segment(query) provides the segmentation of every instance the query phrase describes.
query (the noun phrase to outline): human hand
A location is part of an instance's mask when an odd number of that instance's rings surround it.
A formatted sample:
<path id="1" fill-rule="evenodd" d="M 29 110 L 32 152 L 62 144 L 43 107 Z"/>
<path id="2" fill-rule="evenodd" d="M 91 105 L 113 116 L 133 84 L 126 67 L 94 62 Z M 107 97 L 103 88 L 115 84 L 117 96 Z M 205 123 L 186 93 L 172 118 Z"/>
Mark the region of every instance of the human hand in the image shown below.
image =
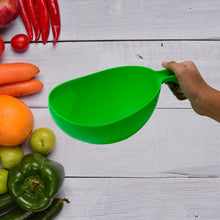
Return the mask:
<path id="1" fill-rule="evenodd" d="M 187 98 L 190 101 L 193 108 L 196 112 L 200 114 L 199 103 L 201 99 L 202 93 L 209 87 L 204 80 L 193 62 L 189 61 L 178 63 L 174 62 L 176 61 L 166 62 L 165 61 L 161 63 L 163 67 L 169 69 L 173 71 L 178 79 L 179 85 L 177 85 L 173 83 L 168 83 L 168 85 L 171 90 L 178 99 L 183 100 Z"/>

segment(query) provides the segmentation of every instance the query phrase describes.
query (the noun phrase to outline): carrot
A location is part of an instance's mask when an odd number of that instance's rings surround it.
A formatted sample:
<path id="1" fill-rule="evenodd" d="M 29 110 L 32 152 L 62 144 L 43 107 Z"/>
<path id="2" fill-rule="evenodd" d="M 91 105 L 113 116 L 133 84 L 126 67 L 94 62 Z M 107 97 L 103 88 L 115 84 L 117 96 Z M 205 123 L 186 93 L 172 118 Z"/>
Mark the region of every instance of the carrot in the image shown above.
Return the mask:
<path id="1" fill-rule="evenodd" d="M 10 83 L 6 84 L 0 85 L 0 95 L 7 95 L 19 97 L 17 96 L 23 96 L 38 92 L 39 91 L 43 88 L 43 84 L 41 81 L 34 79 L 30 79 L 30 80 L 19 82 Z"/>
<path id="2" fill-rule="evenodd" d="M 15 82 L 24 81 L 31 79 L 33 77 L 38 73 L 39 73 L 39 68 L 36 66 L 30 63 L 2 63 L 4 64 L 0 64 L 0 84 L 11 83 Z"/>

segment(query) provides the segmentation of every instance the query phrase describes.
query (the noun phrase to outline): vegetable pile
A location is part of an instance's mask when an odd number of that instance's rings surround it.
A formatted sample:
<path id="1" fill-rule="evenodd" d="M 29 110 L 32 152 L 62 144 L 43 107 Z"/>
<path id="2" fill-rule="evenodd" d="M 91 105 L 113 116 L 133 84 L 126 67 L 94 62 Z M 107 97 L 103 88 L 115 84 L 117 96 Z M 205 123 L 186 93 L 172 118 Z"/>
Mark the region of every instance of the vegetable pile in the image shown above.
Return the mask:
<path id="1" fill-rule="evenodd" d="M 43 83 L 34 77 L 39 73 L 39 68 L 35 65 L 28 63 L 0 63 L 0 161 L 3 168 L 0 167 L 0 220 L 50 220 L 55 218 L 62 210 L 65 202 L 69 203 L 69 199 L 57 197 L 64 180 L 64 167 L 59 163 L 49 159 L 45 156 L 55 148 L 56 137 L 52 130 L 48 128 L 39 128 L 33 131 L 34 123 L 34 119 L 32 111 L 25 103 L 18 99 L 18 97 L 32 94 L 38 92 L 43 89 Z M 35 37 L 34 41 L 38 41 L 41 37 L 44 44 L 48 41 L 51 26 L 53 34 L 53 45 L 55 45 L 60 34 L 60 16 L 58 2 L 57 0 L 0 0 L 0 28 L 6 26 L 14 20 L 20 15 L 26 28 L 27 34 L 18 34 L 11 38 L 10 42 L 13 49 L 17 52 L 24 52 L 28 47 L 31 40 Z M 22 149 L 22 144 L 29 139 L 30 148 L 33 152 L 25 155 Z M 0 35 L 0 59 L 5 51 L 5 44 L 3 39 Z"/>
<path id="2" fill-rule="evenodd" d="M 54 219 L 62 210 L 65 202 L 69 203 L 69 200 L 65 198 L 56 198 L 62 186 L 65 174 L 63 166 L 58 162 L 48 159 L 43 155 L 49 153 L 54 149 L 56 142 L 56 138 L 54 132 L 50 129 L 45 127 L 39 128 L 33 131 L 33 126 L 34 122 L 31 110 L 26 104 L 17 98 L 7 95 L 0 95 L 0 116 L 1 120 L 0 127 L 0 160 L 3 168 L 0 168 L 0 220 L 48 220 Z M 5 64 L 5 70 L 8 74 L 4 77 L 0 78 L 0 83 L 10 84 L 14 82 L 24 82 L 29 80 L 40 71 L 35 65 L 31 64 L 16 63 L 16 64 Z M 30 147 L 34 152 L 25 155 L 20 145 L 29 138 Z M 13 68 L 17 71 L 17 64 L 22 72 L 26 69 L 32 70 L 28 74 L 14 75 Z"/>
<path id="3" fill-rule="evenodd" d="M 53 40 L 54 47 L 58 39 L 60 32 L 60 19 L 59 6 L 57 0 L 19 0 L 20 6 L 20 13 L 28 35 L 30 40 L 33 40 L 33 34 L 32 25 L 34 30 L 35 36 L 35 41 L 39 40 L 41 33 L 42 40 L 44 44 L 47 42 L 50 30 L 50 23 L 51 21 L 51 25 L 54 39 Z"/>
<path id="4" fill-rule="evenodd" d="M 39 153 L 35 152 L 36 153 L 30 153 L 24 156 L 19 164 L 10 169 L 8 173 L 8 184 L 7 182 L 8 191 L 0 196 L 0 212 L 4 212 L 4 214 L 0 215 L 0 220 L 20 220 L 29 219 L 33 220 L 36 219 L 47 220 L 52 219 L 60 213 L 63 208 L 63 201 L 69 203 L 69 200 L 65 198 L 64 199 L 56 198 L 56 196 L 60 189 L 62 185 L 64 178 L 64 170 L 63 166 L 59 163 L 55 161 L 47 159 Z"/>
<path id="5" fill-rule="evenodd" d="M 62 210 L 65 202 L 69 203 L 69 200 L 65 198 L 61 198 L 57 197 L 58 193 L 62 186 L 64 181 L 65 173 L 63 165 L 56 161 L 47 158 L 42 154 L 47 154 L 53 150 L 55 143 L 54 135 L 53 131 L 48 128 L 39 128 L 29 134 L 30 138 L 29 143 L 34 152 L 25 155 L 20 145 L 7 147 L 8 146 L 0 146 L 0 157 L 1 163 L 4 168 L 0 168 L 0 220 L 50 220 L 55 218 Z M 38 153 L 42 151 L 42 146 L 50 149 L 50 151 Z M 15 99 L 17 98 L 11 97 L 11 98 Z M 33 135 L 36 137 L 33 139 Z M 32 148 L 34 144 L 35 148 Z M 10 111 L 8 113 L 10 116 Z"/>

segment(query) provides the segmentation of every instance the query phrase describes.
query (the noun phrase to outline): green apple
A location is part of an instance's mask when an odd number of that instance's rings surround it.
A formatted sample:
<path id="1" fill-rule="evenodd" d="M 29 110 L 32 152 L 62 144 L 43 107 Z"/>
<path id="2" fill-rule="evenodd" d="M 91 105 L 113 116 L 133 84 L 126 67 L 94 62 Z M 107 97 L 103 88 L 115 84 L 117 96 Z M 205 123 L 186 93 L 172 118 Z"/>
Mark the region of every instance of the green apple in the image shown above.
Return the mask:
<path id="1" fill-rule="evenodd" d="M 43 127 L 44 128 L 39 128 L 34 131 L 31 135 L 30 140 L 30 144 L 31 148 L 35 151 L 43 154 L 47 154 L 52 151 L 55 145 L 56 141 L 56 137 L 54 133 L 51 129 Z"/>
<path id="2" fill-rule="evenodd" d="M 1 147 L 0 150 L 0 155 L 2 166 L 7 169 L 10 169 L 16 165 L 18 165 L 23 157 L 24 156 L 24 152 L 22 150 L 19 146 L 15 146 L 11 147 Z"/>
<path id="3" fill-rule="evenodd" d="M 8 191 L 7 188 L 8 171 L 8 170 L 1 168 L 0 169 L 0 195 L 6 193 Z"/>

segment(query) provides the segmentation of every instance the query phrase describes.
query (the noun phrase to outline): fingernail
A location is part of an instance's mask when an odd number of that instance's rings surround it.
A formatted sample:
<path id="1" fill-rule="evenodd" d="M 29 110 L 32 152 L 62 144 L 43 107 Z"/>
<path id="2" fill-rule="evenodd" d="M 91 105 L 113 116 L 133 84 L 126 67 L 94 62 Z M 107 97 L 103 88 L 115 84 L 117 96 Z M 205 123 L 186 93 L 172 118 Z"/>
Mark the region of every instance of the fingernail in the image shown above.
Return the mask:
<path id="1" fill-rule="evenodd" d="M 163 61 L 162 64 L 162 66 L 166 66 L 168 62 L 167 61 Z"/>

